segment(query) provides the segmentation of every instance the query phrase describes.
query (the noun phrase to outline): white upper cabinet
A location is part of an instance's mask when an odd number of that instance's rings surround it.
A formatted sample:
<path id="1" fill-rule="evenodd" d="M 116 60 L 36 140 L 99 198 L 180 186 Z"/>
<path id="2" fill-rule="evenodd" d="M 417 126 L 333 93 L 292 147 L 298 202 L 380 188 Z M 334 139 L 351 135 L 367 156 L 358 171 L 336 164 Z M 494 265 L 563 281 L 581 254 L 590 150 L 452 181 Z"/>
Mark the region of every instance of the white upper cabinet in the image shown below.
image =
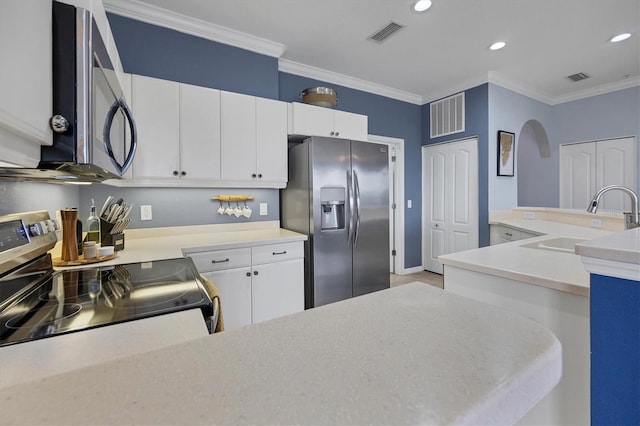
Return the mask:
<path id="1" fill-rule="evenodd" d="M 366 141 L 368 137 L 368 116 L 341 111 L 300 103 L 290 103 L 289 110 L 288 133 L 292 135 L 333 137 L 346 139 Z"/>
<path id="2" fill-rule="evenodd" d="M 2 55 L 0 62 L 0 161 L 7 162 L 28 167 L 34 167 L 40 162 L 40 145 L 52 145 L 52 135 L 49 125 L 52 107 L 52 15 L 50 2 L 39 0 L 1 0 L 0 5 L 0 51 Z"/>
<path id="3" fill-rule="evenodd" d="M 142 76 L 132 75 L 132 108 L 137 130 L 138 145 L 133 164 L 133 178 L 162 178 L 179 177 L 180 169 L 179 155 L 180 151 L 179 142 L 180 133 L 179 120 L 179 84 L 174 82 Z"/>
<path id="4" fill-rule="evenodd" d="M 256 186 L 282 188 L 286 186 L 287 176 L 287 104 L 283 102 L 240 94 L 227 92 L 222 92 L 221 107 L 222 180 L 226 182 L 251 183 Z"/>
<path id="5" fill-rule="evenodd" d="M 244 187 L 284 188 L 287 180 L 287 104 L 279 101 L 184 84 L 145 76 L 133 75 L 131 95 L 132 110 L 138 133 L 138 148 L 134 158 L 132 180 L 117 183 L 122 186 L 151 186 Z"/>
<path id="6" fill-rule="evenodd" d="M 138 179 L 181 179 L 186 180 L 197 179 L 220 180 L 220 94 L 218 90 L 184 84 L 148 77 L 133 75 L 132 94 L 133 112 L 138 134 L 138 147 L 133 166 L 133 178 Z"/>
<path id="7" fill-rule="evenodd" d="M 193 179 L 199 179 L 220 180 L 221 176 L 220 139 L 220 91 L 213 89 L 184 84 L 180 84 L 180 106 L 181 174 L 184 178 Z"/>

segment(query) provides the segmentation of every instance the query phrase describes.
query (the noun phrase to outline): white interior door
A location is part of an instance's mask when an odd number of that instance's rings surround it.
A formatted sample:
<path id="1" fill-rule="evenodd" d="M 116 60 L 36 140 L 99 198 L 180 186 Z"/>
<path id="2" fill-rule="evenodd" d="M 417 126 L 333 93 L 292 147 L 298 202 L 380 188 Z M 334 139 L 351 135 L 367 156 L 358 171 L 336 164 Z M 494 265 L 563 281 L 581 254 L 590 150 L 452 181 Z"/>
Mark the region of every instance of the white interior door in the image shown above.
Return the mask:
<path id="1" fill-rule="evenodd" d="M 478 217 L 478 182 L 477 138 L 423 147 L 423 269 L 442 274 L 443 265 L 437 260 L 438 256 L 478 247 L 479 222 Z"/>
<path id="2" fill-rule="evenodd" d="M 601 188 L 608 185 L 622 185 L 636 191 L 637 187 L 637 149 L 635 137 L 631 137 L 564 145 L 560 146 L 560 208 L 583 210 L 587 208 L 595 193 Z M 598 211 L 619 212 L 630 210 L 630 201 L 626 195 L 618 191 L 605 193 L 600 202 Z"/>
<path id="3" fill-rule="evenodd" d="M 608 185 L 621 185 L 629 188 L 637 193 L 637 152 L 635 137 L 628 138 L 614 139 L 596 142 L 596 190 Z M 601 199 L 598 211 L 622 212 L 631 210 L 631 202 L 628 196 L 620 191 L 611 191 L 604 194 Z"/>
<path id="4" fill-rule="evenodd" d="M 595 178 L 596 160 L 595 143 L 579 143 L 581 144 L 560 145 L 560 208 L 571 209 L 586 209 L 596 190 L 596 182 Z"/>

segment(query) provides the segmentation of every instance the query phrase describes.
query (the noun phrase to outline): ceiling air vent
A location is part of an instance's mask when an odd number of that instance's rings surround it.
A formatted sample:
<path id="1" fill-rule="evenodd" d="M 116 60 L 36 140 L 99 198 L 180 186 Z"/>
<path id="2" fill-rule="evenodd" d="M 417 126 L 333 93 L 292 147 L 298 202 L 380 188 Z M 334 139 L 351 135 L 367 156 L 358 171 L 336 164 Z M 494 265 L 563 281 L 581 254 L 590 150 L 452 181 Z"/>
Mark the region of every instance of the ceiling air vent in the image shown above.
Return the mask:
<path id="1" fill-rule="evenodd" d="M 571 75 L 570 75 L 566 77 L 574 82 L 577 82 L 591 77 L 589 74 L 582 72 Z"/>
<path id="2" fill-rule="evenodd" d="M 404 27 L 403 25 L 396 23 L 392 21 L 385 26 L 374 33 L 367 38 L 378 43 L 381 43 L 391 36 Z"/>
<path id="3" fill-rule="evenodd" d="M 465 131 L 465 93 L 463 92 L 437 101 L 430 104 L 430 137 L 434 138 L 461 132 Z"/>

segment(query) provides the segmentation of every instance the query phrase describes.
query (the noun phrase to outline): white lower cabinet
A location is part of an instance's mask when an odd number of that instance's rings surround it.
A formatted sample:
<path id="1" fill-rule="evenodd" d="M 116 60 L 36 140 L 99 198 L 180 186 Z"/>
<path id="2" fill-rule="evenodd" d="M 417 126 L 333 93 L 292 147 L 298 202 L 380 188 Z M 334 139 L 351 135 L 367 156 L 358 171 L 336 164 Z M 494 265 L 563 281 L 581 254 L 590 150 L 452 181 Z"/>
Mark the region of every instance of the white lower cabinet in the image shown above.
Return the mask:
<path id="1" fill-rule="evenodd" d="M 303 259 L 285 261 L 253 266 L 252 287 L 252 314 L 253 324 L 304 310 L 304 287 L 303 283 L 304 265 Z"/>
<path id="2" fill-rule="evenodd" d="M 251 267 L 245 267 L 205 273 L 201 274 L 215 284 L 220 294 L 221 304 L 225 329 L 232 329 L 247 325 L 252 323 L 252 288 Z"/>
<path id="3" fill-rule="evenodd" d="M 215 284 L 219 292 L 224 323 L 227 330 L 264 321 L 304 310 L 304 265 L 303 242 L 290 242 L 224 250 L 216 250 L 189 254 L 200 273 Z"/>
<path id="4" fill-rule="evenodd" d="M 499 244 L 526 239 L 542 235 L 530 232 L 520 230 L 506 226 L 502 225 L 490 225 L 490 245 L 494 245 Z"/>

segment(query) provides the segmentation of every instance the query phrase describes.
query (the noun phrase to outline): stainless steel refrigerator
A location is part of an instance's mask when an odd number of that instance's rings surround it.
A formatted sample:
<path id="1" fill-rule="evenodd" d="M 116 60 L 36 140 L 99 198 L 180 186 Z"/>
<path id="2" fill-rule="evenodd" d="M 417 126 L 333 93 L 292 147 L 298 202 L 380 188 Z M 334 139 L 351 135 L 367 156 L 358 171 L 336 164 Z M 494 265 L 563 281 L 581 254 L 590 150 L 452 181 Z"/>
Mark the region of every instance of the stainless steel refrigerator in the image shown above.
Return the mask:
<path id="1" fill-rule="evenodd" d="M 311 308 L 390 287 L 389 264 L 389 195 L 388 148 L 384 145 L 341 139 L 313 137 L 289 149 L 289 178 L 287 188 L 281 191 L 281 222 L 283 227 L 308 235 L 305 245 L 305 308 Z"/>

